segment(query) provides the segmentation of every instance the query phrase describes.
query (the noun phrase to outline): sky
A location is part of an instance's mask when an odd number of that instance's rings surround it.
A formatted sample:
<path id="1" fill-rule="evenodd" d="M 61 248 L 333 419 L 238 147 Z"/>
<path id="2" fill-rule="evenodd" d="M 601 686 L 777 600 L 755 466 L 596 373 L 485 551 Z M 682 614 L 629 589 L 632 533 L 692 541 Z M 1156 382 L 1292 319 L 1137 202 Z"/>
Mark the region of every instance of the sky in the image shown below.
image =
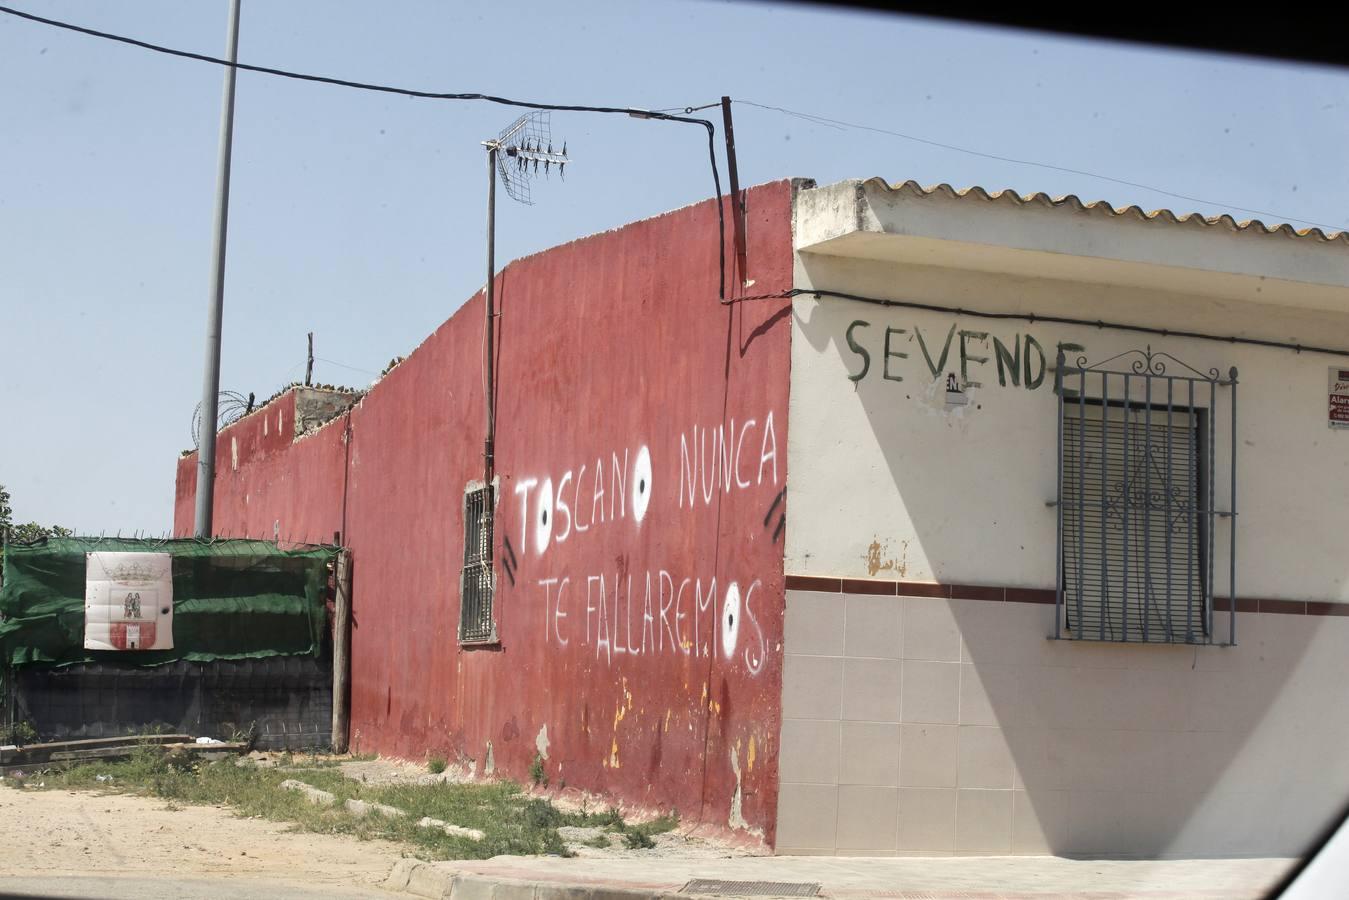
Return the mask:
<path id="1" fill-rule="evenodd" d="M 742 184 L 805 176 L 822 184 L 857 177 L 1046 192 L 1155 208 L 1349 228 L 1349 71 L 812 7 L 750 2 L 556 2 L 243 0 L 239 57 L 245 63 L 434 91 L 479 92 L 544 102 L 682 109 L 730 97 L 877 129 L 841 128 L 742 103 L 733 107 Z M 12 493 L 16 517 L 93 533 L 168 532 L 172 524 L 176 458 L 193 444 L 192 421 L 202 385 L 223 70 L 0 15 L 0 480 Z M 315 332 L 316 381 L 366 387 L 393 357 L 409 353 L 483 284 L 486 176 L 482 141 L 502 131 L 518 113 L 491 104 L 410 99 L 241 72 L 238 81 L 228 247 L 221 388 L 265 398 L 303 374 L 306 332 Z M 532 207 L 498 200 L 497 267 L 520 256 L 712 196 L 705 133 L 698 128 L 616 116 L 553 113 L 551 130 L 575 160 L 565 179 L 538 183 Z M 4 0 L 26 11 L 200 53 L 224 56 L 227 0 Z"/>

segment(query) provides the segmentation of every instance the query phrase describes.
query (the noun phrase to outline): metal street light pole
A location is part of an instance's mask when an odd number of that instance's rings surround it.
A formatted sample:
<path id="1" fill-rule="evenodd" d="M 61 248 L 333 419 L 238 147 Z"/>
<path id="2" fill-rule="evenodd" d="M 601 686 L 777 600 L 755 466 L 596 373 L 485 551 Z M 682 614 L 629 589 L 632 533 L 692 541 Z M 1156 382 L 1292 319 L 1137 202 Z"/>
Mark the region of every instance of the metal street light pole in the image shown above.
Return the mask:
<path id="1" fill-rule="evenodd" d="M 213 500 L 223 304 L 230 177 L 240 5 L 240 0 L 230 0 L 227 34 L 229 66 L 226 70 L 222 103 L 212 267 L 212 279 L 199 433 L 195 517 L 195 536 L 206 539 L 212 535 Z"/>

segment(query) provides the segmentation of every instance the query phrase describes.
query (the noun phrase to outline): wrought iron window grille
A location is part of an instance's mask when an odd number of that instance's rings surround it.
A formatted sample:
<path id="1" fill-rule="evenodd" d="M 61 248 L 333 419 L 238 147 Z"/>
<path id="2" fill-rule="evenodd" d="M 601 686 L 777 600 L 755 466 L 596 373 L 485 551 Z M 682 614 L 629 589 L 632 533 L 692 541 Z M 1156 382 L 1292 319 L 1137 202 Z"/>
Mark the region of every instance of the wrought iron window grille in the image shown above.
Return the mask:
<path id="1" fill-rule="evenodd" d="M 1118 354 L 1092 366 L 1081 356 L 1070 366 L 1062 351 L 1057 355 L 1056 378 L 1058 444 L 1056 617 L 1053 638 L 1134 643 L 1236 644 L 1236 367 L 1223 377 L 1216 367 L 1205 372 L 1150 347 Z M 1214 634 L 1214 579 L 1217 520 L 1226 520 L 1228 569 L 1225 635 Z M 1223 438 L 1231 441 L 1224 475 L 1230 482 L 1229 509 L 1217 510 L 1219 418 L 1226 417 Z"/>
<path id="2" fill-rule="evenodd" d="M 498 638 L 493 608 L 495 585 L 491 551 L 493 536 L 494 504 L 493 488 L 489 486 L 472 487 L 465 492 L 463 512 L 464 532 L 464 556 L 460 582 L 460 608 L 459 641 L 464 644 L 483 643 L 496 643 Z"/>

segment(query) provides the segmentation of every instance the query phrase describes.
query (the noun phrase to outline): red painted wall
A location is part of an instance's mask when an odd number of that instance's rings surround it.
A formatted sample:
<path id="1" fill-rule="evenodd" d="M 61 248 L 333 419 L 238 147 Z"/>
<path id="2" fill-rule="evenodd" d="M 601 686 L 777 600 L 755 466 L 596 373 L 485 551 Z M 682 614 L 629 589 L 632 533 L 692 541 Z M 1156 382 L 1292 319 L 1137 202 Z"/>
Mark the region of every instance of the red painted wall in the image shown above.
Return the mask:
<path id="1" fill-rule="evenodd" d="M 605 794 L 636 806 L 677 810 L 681 817 L 771 840 L 776 808 L 784 593 L 782 562 L 790 323 L 789 301 L 757 301 L 726 307 L 717 302 L 716 206 L 710 201 L 518 260 L 499 275 L 496 596 L 499 649 L 463 649 L 457 644 L 463 489 L 482 474 L 482 297 L 473 298 L 370 392 L 351 414 L 287 448 L 257 435 L 256 415 L 221 434 L 216 492 L 217 532 L 269 533 L 278 518 L 283 536 L 321 538 L 341 529 L 353 554 L 354 600 L 352 736 L 361 749 L 415 758 L 434 752 L 474 758 L 482 772 L 490 748 L 496 771 L 523 781 L 541 749 L 549 782 Z M 754 294 L 791 287 L 791 185 L 780 181 L 748 192 L 748 272 Z M 191 532 L 195 456 L 179 464 L 176 531 Z M 228 438 L 238 431 L 241 462 L 233 469 Z"/>
<path id="2" fill-rule="evenodd" d="M 214 533 L 230 537 L 272 538 L 275 532 L 284 540 L 309 543 L 332 542 L 335 532 L 342 531 L 342 491 L 346 470 L 345 416 L 327 424 L 322 431 L 294 440 L 295 392 L 287 391 L 259 410 L 223 429 L 217 436 L 217 480 L 214 496 Z M 194 531 L 197 453 L 179 457 L 177 469 L 174 531 L 177 536 L 190 536 Z"/>

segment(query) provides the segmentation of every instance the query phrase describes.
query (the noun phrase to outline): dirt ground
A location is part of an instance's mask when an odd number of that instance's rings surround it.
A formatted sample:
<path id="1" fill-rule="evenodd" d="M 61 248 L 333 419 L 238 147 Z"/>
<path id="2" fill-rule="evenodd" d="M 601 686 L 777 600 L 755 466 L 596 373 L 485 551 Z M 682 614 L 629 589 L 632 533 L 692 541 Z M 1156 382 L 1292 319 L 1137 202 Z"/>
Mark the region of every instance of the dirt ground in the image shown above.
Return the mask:
<path id="1" fill-rule="evenodd" d="M 398 846 L 382 841 L 359 841 L 348 836 L 289 832 L 287 824 L 239 817 L 223 807 L 172 806 L 165 801 L 132 796 L 0 787 L 0 877 L 52 877 L 72 875 L 129 876 L 133 875 L 256 879 L 306 885 L 372 889 L 382 882 L 401 854 Z"/>

